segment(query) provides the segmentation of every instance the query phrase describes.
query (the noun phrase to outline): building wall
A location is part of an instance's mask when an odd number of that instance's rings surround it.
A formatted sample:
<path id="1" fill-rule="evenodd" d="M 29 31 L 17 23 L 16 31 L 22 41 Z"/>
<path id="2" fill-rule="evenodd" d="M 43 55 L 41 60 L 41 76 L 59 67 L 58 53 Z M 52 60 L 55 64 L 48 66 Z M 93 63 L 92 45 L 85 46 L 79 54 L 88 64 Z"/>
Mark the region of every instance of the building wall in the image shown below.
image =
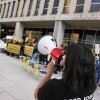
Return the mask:
<path id="1" fill-rule="evenodd" d="M 58 30 L 56 34 L 59 35 L 55 37 L 59 37 L 62 34 L 61 38 L 63 35 L 64 37 L 64 31 L 66 28 L 85 29 L 91 29 L 100 30 L 100 14 L 98 9 L 100 8 L 100 2 L 96 3 L 99 5 L 95 5 L 95 2 L 92 2 L 92 0 L 0 0 L 0 24 L 2 24 L 6 26 L 15 27 L 15 30 L 18 25 L 17 22 L 22 23 L 24 27 L 23 26 L 23 30 L 25 27 L 30 27 L 30 26 L 34 28 L 35 27 L 44 27 L 46 28 L 48 26 L 53 28 L 54 26 L 54 37 L 55 35 L 55 29 L 56 31 L 58 27 L 59 32 Z M 93 8 L 92 7 L 93 5 L 97 7 L 96 10 Z M 22 30 L 19 32 L 15 32 L 17 33 L 21 33 L 21 35 L 23 31 Z M 56 25 L 58 21 L 59 25 Z M 20 29 L 16 29 L 18 30 L 20 30 Z M 62 42 L 58 43 L 61 44 L 61 43 Z M 60 33 L 61 31 L 62 33 Z"/>
<path id="2" fill-rule="evenodd" d="M 52 14 L 53 7 L 54 3 L 55 0 L 49 0 L 48 4 L 48 8 L 46 9 L 48 9 L 47 14 L 43 14 L 44 7 L 45 3 L 45 0 L 38 0 L 39 1 L 40 1 L 38 9 L 38 13 L 36 16 L 35 13 L 37 0 L 34 0 L 33 1 L 31 0 L 1 0 L 0 5 L 1 6 L 2 4 L 2 7 L 0 7 L 0 22 L 17 21 L 29 21 L 44 20 L 44 21 L 47 20 L 47 21 L 50 20 L 54 20 L 52 21 L 59 20 L 74 20 L 78 19 L 76 20 L 85 19 L 83 20 L 92 19 L 100 19 L 100 16 L 99 11 L 95 12 L 90 12 L 91 4 L 92 0 L 85 0 L 84 5 L 83 12 L 81 13 L 75 13 L 76 6 L 77 4 L 77 0 L 66 0 L 69 5 L 66 5 L 69 7 L 65 7 L 69 9 L 68 13 L 64 14 L 63 12 L 64 4 L 65 0 L 58 0 L 59 2 L 58 8 L 58 12 L 56 14 Z M 28 14 L 29 8 L 30 4 L 31 6 L 30 11 L 31 14 L 30 15 Z M 8 4 L 10 4 L 9 7 L 10 5 L 9 9 L 6 8 L 8 8 Z M 31 2 L 33 3 L 31 4 L 30 2 Z M 6 16 L 7 15 L 9 16 Z"/>

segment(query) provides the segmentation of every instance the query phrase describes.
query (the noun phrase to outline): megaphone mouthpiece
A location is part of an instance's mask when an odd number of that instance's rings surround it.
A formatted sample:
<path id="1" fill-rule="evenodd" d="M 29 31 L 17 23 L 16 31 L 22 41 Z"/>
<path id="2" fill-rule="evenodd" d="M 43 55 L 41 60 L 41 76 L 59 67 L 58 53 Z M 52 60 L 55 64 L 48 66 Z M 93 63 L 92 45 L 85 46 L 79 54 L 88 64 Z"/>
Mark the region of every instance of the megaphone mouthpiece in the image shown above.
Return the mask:
<path id="1" fill-rule="evenodd" d="M 64 52 L 59 48 L 54 48 L 51 52 L 51 57 L 56 61 L 54 62 L 59 62 L 59 60 L 64 54 Z"/>

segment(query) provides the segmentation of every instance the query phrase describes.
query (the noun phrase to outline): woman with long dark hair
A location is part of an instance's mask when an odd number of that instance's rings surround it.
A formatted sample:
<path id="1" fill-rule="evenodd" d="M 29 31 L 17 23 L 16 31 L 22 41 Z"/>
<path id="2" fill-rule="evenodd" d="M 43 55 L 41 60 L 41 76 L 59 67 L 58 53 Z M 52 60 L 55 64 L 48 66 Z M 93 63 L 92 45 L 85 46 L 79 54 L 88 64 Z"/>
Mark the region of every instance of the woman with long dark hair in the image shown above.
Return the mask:
<path id="1" fill-rule="evenodd" d="M 55 64 L 51 61 L 48 65 L 48 71 L 46 75 L 43 79 L 39 84 L 35 91 L 35 96 L 36 100 L 92 100 L 94 92 L 95 92 L 96 86 L 96 82 L 95 65 L 95 59 L 93 53 L 88 47 L 80 45 L 74 44 L 73 44 L 69 46 L 66 51 L 65 59 L 63 59 L 63 65 L 64 69 L 63 71 L 63 75 L 62 79 L 50 79 L 55 69 Z"/>

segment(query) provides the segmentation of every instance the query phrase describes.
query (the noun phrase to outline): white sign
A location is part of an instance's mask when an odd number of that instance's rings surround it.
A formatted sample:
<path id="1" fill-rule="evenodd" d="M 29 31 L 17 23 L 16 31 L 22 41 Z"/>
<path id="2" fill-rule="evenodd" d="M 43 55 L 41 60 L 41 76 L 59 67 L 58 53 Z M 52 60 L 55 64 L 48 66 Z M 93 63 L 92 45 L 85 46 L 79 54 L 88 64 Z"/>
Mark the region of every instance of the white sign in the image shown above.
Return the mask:
<path id="1" fill-rule="evenodd" d="M 1 40 L 0 41 L 0 48 L 5 49 L 6 47 L 8 45 Z"/>

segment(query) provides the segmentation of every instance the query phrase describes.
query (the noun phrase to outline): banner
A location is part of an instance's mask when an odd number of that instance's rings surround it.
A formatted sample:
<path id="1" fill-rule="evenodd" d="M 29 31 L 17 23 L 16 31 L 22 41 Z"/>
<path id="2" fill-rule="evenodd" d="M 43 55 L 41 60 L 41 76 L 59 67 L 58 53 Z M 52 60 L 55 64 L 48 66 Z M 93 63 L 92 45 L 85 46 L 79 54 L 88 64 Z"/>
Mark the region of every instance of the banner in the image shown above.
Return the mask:
<path id="1" fill-rule="evenodd" d="M 20 54 L 20 52 L 21 46 L 12 44 L 8 44 L 7 49 L 8 52 L 16 54 Z"/>
<path id="2" fill-rule="evenodd" d="M 34 64 L 34 75 L 38 76 L 39 74 L 38 64 Z"/>
<path id="3" fill-rule="evenodd" d="M 24 66 L 27 71 L 29 71 L 30 68 L 28 59 L 24 59 Z"/>
<path id="4" fill-rule="evenodd" d="M 28 56 L 32 56 L 33 54 L 34 47 L 29 46 L 25 46 L 24 50 L 24 54 L 26 54 Z"/>
<path id="5" fill-rule="evenodd" d="M 24 56 L 20 56 L 20 60 L 23 62 L 25 62 L 26 57 Z"/>
<path id="6" fill-rule="evenodd" d="M 6 49 L 7 44 L 5 43 L 1 40 L 0 41 L 0 48 L 5 49 Z"/>

